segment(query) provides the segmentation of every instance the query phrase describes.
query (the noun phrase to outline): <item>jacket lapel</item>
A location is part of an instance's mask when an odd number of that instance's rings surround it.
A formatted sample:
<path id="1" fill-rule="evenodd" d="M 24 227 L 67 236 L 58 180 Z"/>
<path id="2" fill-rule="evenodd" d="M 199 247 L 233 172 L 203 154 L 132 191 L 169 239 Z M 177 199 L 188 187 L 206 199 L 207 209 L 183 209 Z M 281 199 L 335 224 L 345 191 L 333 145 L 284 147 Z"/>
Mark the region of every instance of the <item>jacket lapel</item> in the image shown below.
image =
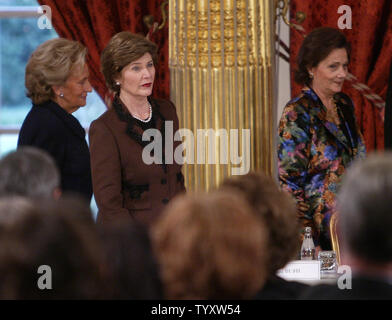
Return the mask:
<path id="1" fill-rule="evenodd" d="M 123 105 L 121 101 L 117 95 L 113 102 L 113 106 L 120 120 L 127 122 L 127 126 L 126 133 L 135 141 L 143 147 L 149 144 L 150 142 L 142 140 L 144 130 L 129 113 Z M 148 99 L 152 107 L 152 117 L 151 121 L 155 122 L 154 128 L 155 128 L 161 131 L 163 144 L 165 140 L 164 135 L 164 119 L 160 112 L 158 107 L 154 100 L 149 97 Z"/>
<path id="2" fill-rule="evenodd" d="M 164 123 L 165 120 L 162 114 L 160 113 L 159 108 L 157 104 L 153 99 L 149 97 L 149 99 L 148 99 L 152 107 L 153 116 L 155 115 L 154 120 L 155 118 L 155 123 L 156 129 L 158 129 L 161 133 L 164 138 L 164 130 L 165 132 Z"/>
<path id="3" fill-rule="evenodd" d="M 143 146 L 147 145 L 149 143 L 142 141 L 143 132 L 142 128 L 140 126 L 136 125 L 135 121 L 129 121 L 128 124 L 127 129 L 127 133 L 135 140 L 140 144 Z"/>
<path id="4" fill-rule="evenodd" d="M 142 136 L 144 131 L 142 127 L 136 123 L 136 121 L 129 113 L 123 105 L 121 101 L 117 95 L 113 102 L 113 106 L 120 120 L 127 122 L 127 126 L 126 133 L 135 141 L 144 147 L 150 143 L 149 141 L 143 141 Z M 167 173 L 167 167 L 165 159 L 165 126 L 164 128 L 165 119 L 159 110 L 159 106 L 157 104 L 153 99 L 149 97 L 148 99 L 152 107 L 152 119 L 149 121 L 153 121 L 154 128 L 158 129 L 161 133 L 163 146 L 162 151 L 163 162 L 161 165 L 165 173 Z"/>
<path id="5" fill-rule="evenodd" d="M 313 102 L 313 105 L 309 107 L 315 118 L 319 119 L 321 123 L 349 152 L 350 150 L 349 144 L 347 139 L 342 130 L 339 129 L 335 123 L 326 120 L 327 113 L 325 107 L 319 98 L 313 90 L 309 88 L 304 89 L 304 93 L 310 95 Z"/>
<path id="6" fill-rule="evenodd" d="M 326 118 L 326 113 L 325 108 L 323 105 L 322 108 L 318 114 L 316 115 L 320 120 L 325 128 L 340 142 L 341 142 L 344 147 L 348 150 L 350 150 L 349 145 L 347 139 L 342 130 L 340 130 L 334 122 L 327 121 Z"/>

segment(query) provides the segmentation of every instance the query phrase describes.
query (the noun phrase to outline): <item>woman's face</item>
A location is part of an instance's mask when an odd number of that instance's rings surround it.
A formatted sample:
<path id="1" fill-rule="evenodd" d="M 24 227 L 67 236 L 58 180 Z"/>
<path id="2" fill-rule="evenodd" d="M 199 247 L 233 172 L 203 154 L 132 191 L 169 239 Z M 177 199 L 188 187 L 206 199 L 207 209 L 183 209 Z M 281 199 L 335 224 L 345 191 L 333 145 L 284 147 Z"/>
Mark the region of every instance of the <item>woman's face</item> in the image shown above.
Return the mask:
<path id="1" fill-rule="evenodd" d="M 76 111 L 79 107 L 84 106 L 86 102 L 87 93 L 92 91 L 91 85 L 88 79 L 89 75 L 88 67 L 85 63 L 82 69 L 77 69 L 70 74 L 64 85 L 60 86 L 53 86 L 56 96 L 56 102 L 69 113 Z M 62 92 L 63 97 L 59 96 Z"/>
<path id="2" fill-rule="evenodd" d="M 143 56 L 127 65 L 121 72 L 120 77 L 117 81 L 119 82 L 121 87 L 120 91 L 120 95 L 126 95 L 138 99 L 142 97 L 146 97 L 152 94 L 153 85 L 155 76 L 155 69 L 153 61 L 150 53 L 145 53 Z"/>
<path id="3" fill-rule="evenodd" d="M 342 48 L 338 48 L 340 49 L 335 49 L 323 60 L 315 67 L 308 70 L 313 76 L 312 86 L 315 91 L 320 92 L 327 96 L 330 96 L 341 91 L 344 81 L 348 73 L 348 58 L 346 49 Z"/>

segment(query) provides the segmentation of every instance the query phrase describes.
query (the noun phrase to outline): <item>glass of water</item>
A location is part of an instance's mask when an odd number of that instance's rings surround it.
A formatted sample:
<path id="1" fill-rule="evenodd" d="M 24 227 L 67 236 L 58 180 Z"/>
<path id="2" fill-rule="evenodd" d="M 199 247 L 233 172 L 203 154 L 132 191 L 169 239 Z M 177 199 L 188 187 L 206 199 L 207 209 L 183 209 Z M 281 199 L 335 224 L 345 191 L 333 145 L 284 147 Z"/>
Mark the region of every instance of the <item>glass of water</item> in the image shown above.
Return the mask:
<path id="1" fill-rule="evenodd" d="M 336 273 L 338 265 L 337 267 L 336 253 L 333 251 L 320 251 L 318 254 L 318 259 L 320 262 L 320 269 L 322 273 Z"/>

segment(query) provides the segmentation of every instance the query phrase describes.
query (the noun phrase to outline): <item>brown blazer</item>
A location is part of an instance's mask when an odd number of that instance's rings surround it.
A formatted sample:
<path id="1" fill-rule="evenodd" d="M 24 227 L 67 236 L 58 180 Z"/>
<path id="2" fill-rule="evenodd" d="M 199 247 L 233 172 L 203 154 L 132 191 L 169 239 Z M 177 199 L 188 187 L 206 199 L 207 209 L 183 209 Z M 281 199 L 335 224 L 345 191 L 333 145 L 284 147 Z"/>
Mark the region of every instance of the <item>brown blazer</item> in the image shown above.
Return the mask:
<path id="1" fill-rule="evenodd" d="M 151 142 L 142 140 L 142 133 L 152 124 L 156 124 L 152 127 L 160 130 L 162 135 L 162 141 L 165 141 L 165 121 L 173 121 L 173 133 L 177 132 L 179 125 L 174 104 L 168 101 L 149 98 L 152 109 L 152 117 L 150 125 L 146 125 L 132 117 L 117 96 L 111 108 L 91 124 L 89 134 L 93 188 L 95 199 L 99 210 L 97 220 L 101 223 L 116 219 L 128 219 L 132 218 L 146 225 L 153 223 L 170 200 L 180 192 L 185 191 L 183 176 L 181 172 L 181 166 L 175 163 L 166 165 L 163 157 L 163 164 L 145 164 L 142 158 L 143 148 Z M 180 142 L 173 142 L 174 151 Z M 164 148 L 162 154 L 165 154 Z"/>

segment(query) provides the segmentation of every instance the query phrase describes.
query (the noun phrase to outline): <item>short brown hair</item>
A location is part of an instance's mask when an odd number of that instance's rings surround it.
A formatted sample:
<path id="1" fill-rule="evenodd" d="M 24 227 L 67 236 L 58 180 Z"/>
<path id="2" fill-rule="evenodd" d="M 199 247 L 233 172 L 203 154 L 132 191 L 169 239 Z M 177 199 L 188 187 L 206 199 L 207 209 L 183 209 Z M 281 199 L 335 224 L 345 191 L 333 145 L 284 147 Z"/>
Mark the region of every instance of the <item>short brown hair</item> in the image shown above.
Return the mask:
<path id="1" fill-rule="evenodd" d="M 101 297 L 103 277 L 101 275 L 99 246 L 92 229 L 89 230 L 75 220 L 61 213 L 46 211 L 44 203 L 40 203 L 31 208 L 27 208 L 21 217 L 0 232 L 0 299 L 89 299 L 96 299 Z M 53 269 L 53 288 L 49 290 L 40 290 L 37 286 L 37 268 L 42 265 L 47 265 Z"/>
<path id="2" fill-rule="evenodd" d="M 161 266 L 161 272 L 166 298 L 173 299 L 242 299 L 251 298 L 263 285 L 267 275 L 265 253 L 266 229 L 258 220 L 252 210 L 240 194 L 230 191 L 214 191 L 208 194 L 183 195 L 173 200 L 153 229 L 153 242 L 155 251 Z"/>
<path id="3" fill-rule="evenodd" d="M 315 67 L 330 54 L 333 50 L 342 48 L 346 49 L 348 59 L 350 60 L 351 47 L 345 36 L 338 30 L 330 27 L 321 27 L 316 29 L 315 29 L 307 35 L 302 44 L 297 57 L 297 70 L 295 71 L 294 78 L 297 83 L 302 84 L 310 85 L 312 81 L 307 68 Z"/>
<path id="4" fill-rule="evenodd" d="M 79 42 L 61 38 L 57 38 L 49 40 L 38 46 L 31 56 L 27 64 L 25 74 L 25 86 L 27 90 L 26 96 L 31 99 L 34 104 L 40 104 L 54 98 L 54 92 L 51 86 L 58 85 L 63 85 L 73 71 L 77 68 L 82 68 L 85 63 L 87 48 Z"/>
<path id="5" fill-rule="evenodd" d="M 300 228 L 296 214 L 296 209 L 295 204 L 289 195 L 280 190 L 273 179 L 261 173 L 249 173 L 249 174 L 227 178 L 222 185 L 222 189 L 233 188 L 242 193 L 252 207 L 259 218 L 268 228 L 269 240 L 268 238 L 269 268 L 271 274 L 275 274 L 277 270 L 283 268 L 295 255 L 299 251 Z"/>
<path id="6" fill-rule="evenodd" d="M 122 69 L 145 54 L 150 53 L 155 65 L 158 59 L 157 54 L 157 48 L 156 44 L 148 40 L 144 36 L 125 31 L 123 31 L 113 36 L 101 54 L 101 70 L 104 76 L 108 88 L 114 92 L 118 92 L 120 88 L 116 84 L 115 80 L 119 75 Z"/>

